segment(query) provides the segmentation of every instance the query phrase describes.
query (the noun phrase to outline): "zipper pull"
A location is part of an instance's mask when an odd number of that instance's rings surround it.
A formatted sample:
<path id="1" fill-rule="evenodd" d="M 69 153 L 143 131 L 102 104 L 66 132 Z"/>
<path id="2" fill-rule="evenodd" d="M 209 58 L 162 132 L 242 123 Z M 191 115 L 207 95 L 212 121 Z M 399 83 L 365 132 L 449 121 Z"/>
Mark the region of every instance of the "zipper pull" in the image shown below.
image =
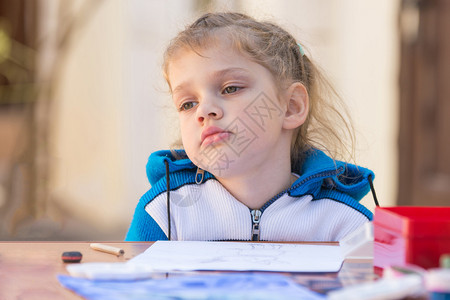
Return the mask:
<path id="1" fill-rule="evenodd" d="M 251 211 L 252 219 L 252 224 L 253 222 L 252 229 L 252 241 L 259 241 L 260 237 L 259 238 L 260 232 L 259 225 L 262 212 L 258 209 L 257 210 L 253 210 Z"/>
<path id="2" fill-rule="evenodd" d="M 195 180 L 196 184 L 201 184 L 203 182 L 204 176 L 204 170 L 198 167 L 197 170 L 195 177 Z"/>

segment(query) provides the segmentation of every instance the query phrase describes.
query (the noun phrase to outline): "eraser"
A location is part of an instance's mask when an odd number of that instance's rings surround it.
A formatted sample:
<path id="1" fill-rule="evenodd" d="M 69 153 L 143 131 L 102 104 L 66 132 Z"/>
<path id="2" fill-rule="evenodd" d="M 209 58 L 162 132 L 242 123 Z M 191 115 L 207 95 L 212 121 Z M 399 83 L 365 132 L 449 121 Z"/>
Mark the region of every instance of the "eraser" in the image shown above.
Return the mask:
<path id="1" fill-rule="evenodd" d="M 69 251 L 67 252 L 63 252 L 61 257 L 64 263 L 77 263 L 81 261 L 82 257 L 82 253 L 78 251 Z"/>

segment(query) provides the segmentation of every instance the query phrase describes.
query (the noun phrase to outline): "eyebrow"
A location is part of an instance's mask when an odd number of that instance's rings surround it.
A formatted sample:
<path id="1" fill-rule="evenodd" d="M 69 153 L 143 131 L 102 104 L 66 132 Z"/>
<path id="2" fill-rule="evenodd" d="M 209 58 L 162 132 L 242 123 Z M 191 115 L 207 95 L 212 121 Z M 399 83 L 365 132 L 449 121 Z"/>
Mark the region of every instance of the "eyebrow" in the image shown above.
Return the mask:
<path id="1" fill-rule="evenodd" d="M 231 73 L 245 73 L 249 74 L 249 73 L 246 69 L 237 67 L 232 67 L 234 68 L 229 68 L 221 70 L 218 71 L 213 74 L 213 78 L 218 78 L 223 77 Z"/>
<path id="2" fill-rule="evenodd" d="M 213 73 L 211 77 L 214 79 L 225 77 L 226 75 L 234 73 L 243 73 L 250 74 L 250 72 L 243 68 L 237 67 L 231 67 L 233 68 L 228 68 L 217 71 Z M 177 86 L 172 90 L 172 94 L 173 94 L 185 88 L 185 87 L 190 85 L 189 82 L 183 82 Z"/>

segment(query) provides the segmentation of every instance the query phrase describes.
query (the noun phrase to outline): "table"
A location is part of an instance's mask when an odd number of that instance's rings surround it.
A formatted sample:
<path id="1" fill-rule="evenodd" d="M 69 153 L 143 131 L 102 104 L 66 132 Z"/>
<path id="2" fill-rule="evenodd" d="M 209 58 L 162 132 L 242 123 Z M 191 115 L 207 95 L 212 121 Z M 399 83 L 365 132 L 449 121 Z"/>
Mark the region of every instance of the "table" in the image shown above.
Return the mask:
<path id="1" fill-rule="evenodd" d="M 90 242 L 0 242 L 0 299 L 4 300 L 15 299 L 82 299 L 82 298 L 61 286 L 57 279 L 57 274 L 67 274 L 66 265 L 61 259 L 61 254 L 66 251 L 80 251 L 83 255 L 82 262 L 124 262 L 141 253 L 151 246 L 153 242 L 101 242 L 104 244 L 119 247 L 125 250 L 125 254 L 119 257 L 106 253 L 96 251 L 90 248 Z M 288 275 L 297 282 L 313 290 L 324 293 L 333 289 L 373 280 L 377 278 L 373 271 L 372 259 L 352 259 L 345 260 L 342 269 L 337 273 L 289 273 Z M 188 272 L 187 274 L 197 274 L 200 272 Z"/>

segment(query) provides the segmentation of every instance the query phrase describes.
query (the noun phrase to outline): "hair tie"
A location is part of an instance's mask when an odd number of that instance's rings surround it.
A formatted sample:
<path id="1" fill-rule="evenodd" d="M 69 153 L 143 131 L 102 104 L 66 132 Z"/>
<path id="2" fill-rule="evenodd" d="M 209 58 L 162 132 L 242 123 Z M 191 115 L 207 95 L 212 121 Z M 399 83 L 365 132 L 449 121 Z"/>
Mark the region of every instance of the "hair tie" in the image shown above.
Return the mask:
<path id="1" fill-rule="evenodd" d="M 298 47 L 299 45 L 299 50 L 301 54 L 301 56 L 304 56 L 305 54 L 304 50 L 303 49 L 303 48 L 300 43 L 297 43 Z"/>

